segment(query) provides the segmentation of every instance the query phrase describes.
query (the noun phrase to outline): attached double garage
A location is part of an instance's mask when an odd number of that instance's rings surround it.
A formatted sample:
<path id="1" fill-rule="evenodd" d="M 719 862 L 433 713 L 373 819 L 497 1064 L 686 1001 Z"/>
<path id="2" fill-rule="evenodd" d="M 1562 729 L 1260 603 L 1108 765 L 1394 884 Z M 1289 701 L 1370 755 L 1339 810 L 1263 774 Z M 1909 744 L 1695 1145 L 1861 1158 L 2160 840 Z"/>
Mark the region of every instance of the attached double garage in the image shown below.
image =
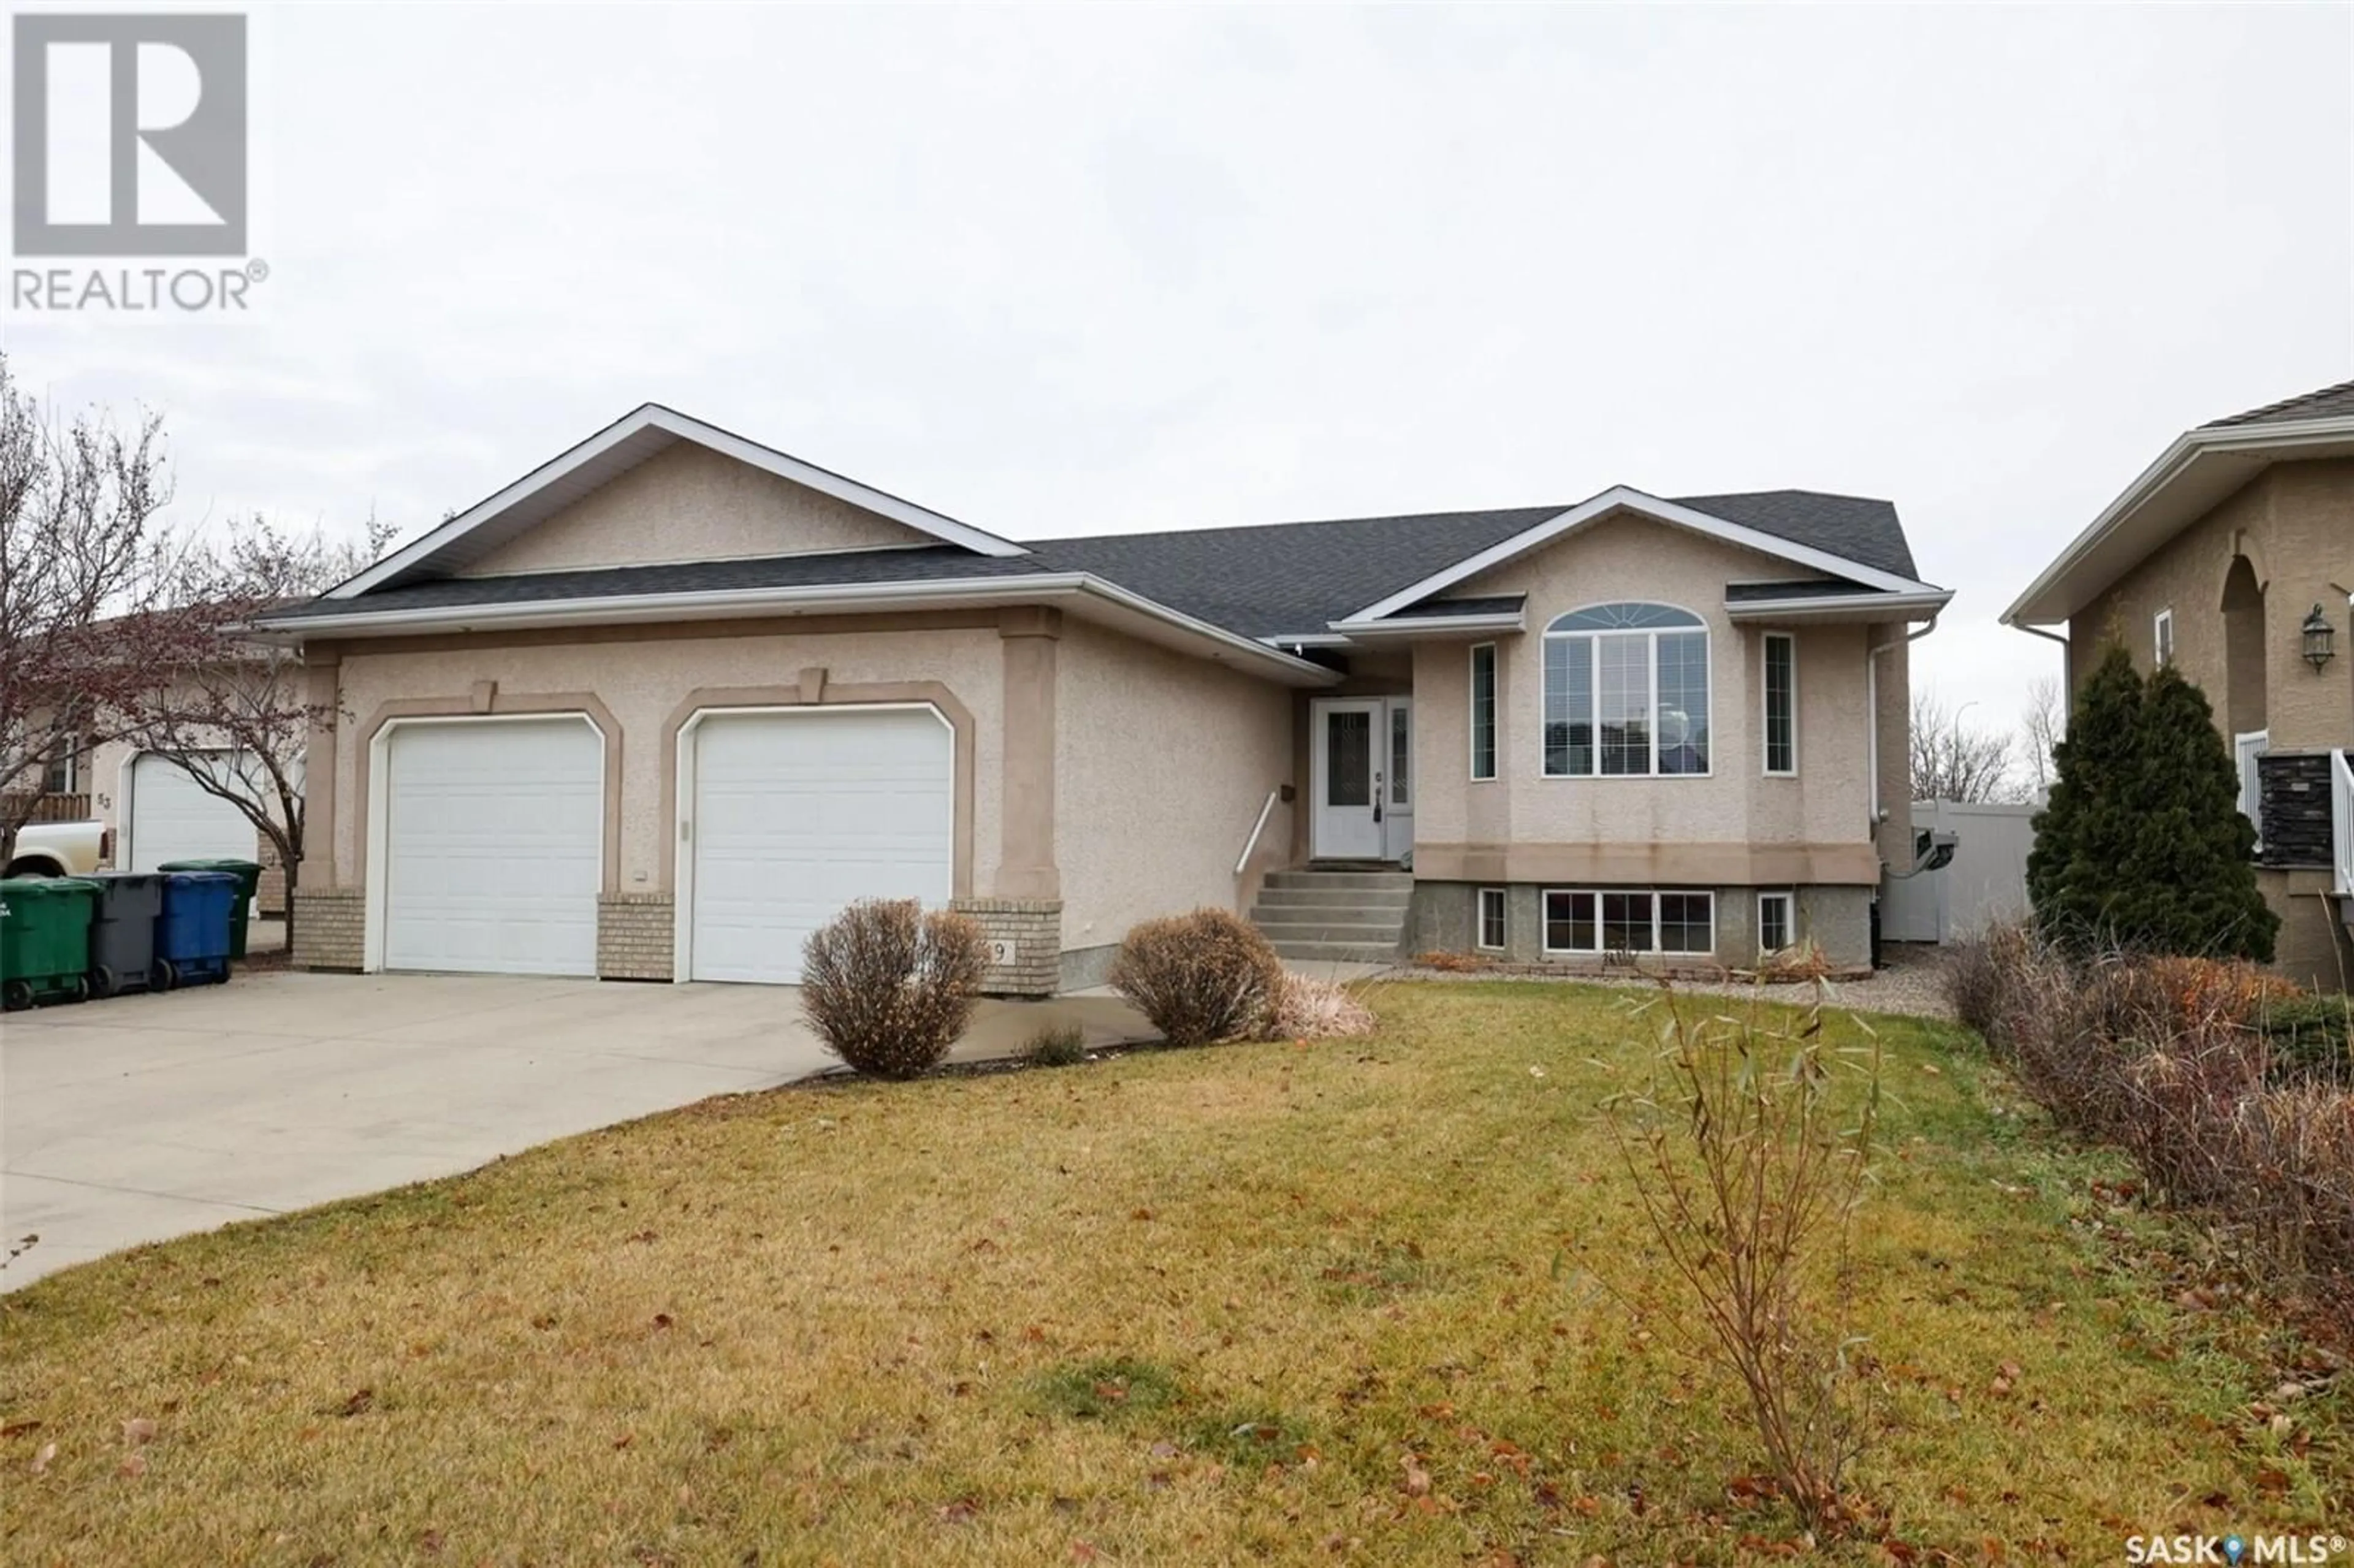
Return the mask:
<path id="1" fill-rule="evenodd" d="M 951 899 L 955 832 L 955 731 L 936 706 L 921 704 L 712 709 L 694 714 L 677 732 L 672 837 L 674 870 L 673 960 L 676 979 L 795 984 L 807 938 L 853 900 L 912 897 L 942 907 Z M 394 719 L 370 743 L 369 863 L 382 871 L 367 881 L 366 968 L 573 977 L 599 973 L 599 896 L 617 840 L 620 805 L 608 734 L 589 715 L 570 714 Z"/>

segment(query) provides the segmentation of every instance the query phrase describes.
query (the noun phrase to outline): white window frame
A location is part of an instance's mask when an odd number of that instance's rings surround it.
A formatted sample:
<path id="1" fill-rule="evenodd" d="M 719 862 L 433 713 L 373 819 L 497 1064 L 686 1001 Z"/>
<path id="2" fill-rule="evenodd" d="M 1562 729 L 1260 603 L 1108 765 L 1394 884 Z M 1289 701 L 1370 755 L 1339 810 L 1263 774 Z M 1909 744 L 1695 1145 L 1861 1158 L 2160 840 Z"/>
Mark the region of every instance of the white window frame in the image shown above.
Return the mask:
<path id="1" fill-rule="evenodd" d="M 1762 636 L 1760 663 L 1760 761 L 1765 777 L 1795 778 L 1798 772 L 1799 734 L 1798 654 L 1796 633 L 1788 631 L 1766 631 Z M 1787 646 L 1789 669 L 1789 767 L 1776 768 L 1771 762 L 1771 694 L 1770 680 L 1773 645 L 1778 641 Z"/>
<path id="2" fill-rule="evenodd" d="M 1672 887 L 1548 887 L 1541 890 L 1539 906 L 1541 951 L 1547 955 L 1599 957 L 1611 950 L 1602 945 L 1605 921 L 1601 899 L 1606 895 L 1637 896 L 1649 900 L 1650 947 L 1637 951 L 1647 956 L 1673 959 L 1712 956 L 1717 948 L 1719 926 L 1715 894 L 1712 890 Z M 1699 949 L 1664 949 L 1661 946 L 1660 898 L 1664 895 L 1700 897 L 1707 900 L 1709 947 Z M 1587 948 L 1555 948 L 1551 941 L 1550 899 L 1555 896 L 1590 896 L 1595 900 L 1593 927 L 1595 946 Z"/>
<path id="3" fill-rule="evenodd" d="M 1494 781 L 1500 775 L 1499 760 L 1502 750 L 1499 724 L 1500 704 L 1499 700 L 1500 667 L 1497 643 L 1478 643 L 1469 648 L 1467 674 L 1468 713 L 1467 729 L 1469 778 L 1473 782 Z M 1486 772 L 1480 771 L 1479 693 L 1479 659 L 1483 652 L 1488 657 L 1489 746 Z"/>
<path id="4" fill-rule="evenodd" d="M 1782 922 L 1786 937 L 1782 947 L 1787 947 L 1797 940 L 1797 925 L 1795 894 L 1789 890 L 1759 891 L 1756 900 L 1755 946 L 1761 958 L 1781 949 L 1768 946 L 1766 940 L 1766 910 L 1769 902 L 1777 902 L 1783 906 Z"/>
<path id="5" fill-rule="evenodd" d="M 2168 606 L 2155 612 L 2152 625 L 2154 666 L 2164 666 L 2173 662 L 2174 650 L 2174 620 L 2172 608 Z"/>
<path id="6" fill-rule="evenodd" d="M 1611 599 L 1575 607 L 1553 620 L 1611 604 L 1642 604 L 1694 617 L 1694 625 L 1660 628 L 1545 631 L 1540 640 L 1539 722 L 1536 727 L 1538 777 L 1545 780 L 1696 779 L 1712 778 L 1716 750 L 1712 712 L 1718 687 L 1713 662 L 1713 632 L 1705 617 L 1672 602 L 1655 599 Z M 1708 767 L 1699 771 L 1669 775 L 1659 771 L 1659 748 L 1658 641 L 1661 635 L 1702 637 L 1704 666 L 1708 675 L 1708 702 L 1702 719 L 1709 737 Z M 1649 752 L 1647 771 L 1637 773 L 1605 773 L 1601 768 L 1601 660 L 1598 643 L 1604 638 L 1644 639 L 1647 680 L 1645 715 Z M 1589 772 L 1551 772 L 1545 765 L 1551 674 L 1548 651 L 1553 643 L 1584 638 L 1596 643 L 1587 660 L 1590 711 L 1594 728 L 1594 769 Z"/>
<path id="7" fill-rule="evenodd" d="M 1504 887 L 1482 887 L 1476 889 L 1474 946 L 1477 950 L 1497 952 L 1505 950 L 1508 943 L 1508 900 Z M 1493 943 L 1488 940 L 1488 914 L 1492 897 L 1498 938 Z"/>

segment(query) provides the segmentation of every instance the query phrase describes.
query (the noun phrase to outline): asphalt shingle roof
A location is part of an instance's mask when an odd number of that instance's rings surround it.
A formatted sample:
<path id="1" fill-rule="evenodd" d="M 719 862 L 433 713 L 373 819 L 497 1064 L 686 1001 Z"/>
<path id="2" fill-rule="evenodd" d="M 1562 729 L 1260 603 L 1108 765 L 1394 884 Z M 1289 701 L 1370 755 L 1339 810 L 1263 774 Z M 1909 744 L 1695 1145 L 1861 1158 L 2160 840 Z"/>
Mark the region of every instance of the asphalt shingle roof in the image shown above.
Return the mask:
<path id="1" fill-rule="evenodd" d="M 2349 381 L 2211 421 L 2204 429 L 2211 429 L 2354 415 L 2354 381 Z"/>
<path id="2" fill-rule="evenodd" d="M 1313 632 L 1566 510 L 1549 505 L 1034 541 L 1027 556 L 994 558 L 949 546 L 428 580 L 343 599 L 320 599 L 282 610 L 270 618 L 283 623 L 327 614 L 511 605 L 570 599 L 793 587 L 844 586 L 1087 572 L 1181 612 L 1253 639 Z M 1685 498 L 1680 503 L 1777 537 L 1906 577 L 1916 575 L 1895 509 L 1886 502 L 1793 490 Z"/>

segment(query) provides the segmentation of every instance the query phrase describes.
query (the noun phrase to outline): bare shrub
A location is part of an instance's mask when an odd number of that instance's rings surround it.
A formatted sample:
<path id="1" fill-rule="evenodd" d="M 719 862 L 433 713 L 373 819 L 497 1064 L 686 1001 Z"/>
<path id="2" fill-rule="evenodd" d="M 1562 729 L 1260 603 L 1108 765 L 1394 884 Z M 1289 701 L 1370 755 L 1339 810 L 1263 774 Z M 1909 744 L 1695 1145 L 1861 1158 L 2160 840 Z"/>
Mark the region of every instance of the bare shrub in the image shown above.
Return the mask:
<path id="1" fill-rule="evenodd" d="M 1172 1045 L 1195 1045 L 1221 1040 L 1254 1037 L 1261 1031 L 1283 979 L 1281 962 L 1261 932 L 1228 911 L 1206 906 L 1184 915 L 1143 922 L 1129 931 L 1108 976 L 1111 986 L 1142 1012 Z"/>
<path id="2" fill-rule="evenodd" d="M 988 945 L 977 922 L 951 911 L 924 911 L 917 900 L 867 900 L 855 902 L 806 942 L 801 1000 L 811 1024 L 827 1048 L 858 1073 L 891 1079 L 914 1079 L 935 1067 L 968 1025 L 988 963 Z"/>
<path id="3" fill-rule="evenodd" d="M 1812 1528 L 1840 1522 L 1843 1478 L 1867 1440 L 1869 1384 L 1850 1354 L 1852 1234 L 1876 1130 L 1880 1075 L 1877 1039 L 1861 1052 L 1833 1052 L 1822 1040 L 1822 991 L 1795 1023 L 1778 1026 L 1754 1001 L 1744 1016 L 1689 1015 L 1662 980 L 1660 1080 L 1650 1095 L 1614 1100 L 1609 1122 L 1651 1228 L 1704 1331 L 1691 1331 L 1681 1314 L 1669 1314 L 1704 1357 L 1736 1376 L 1745 1390 L 1754 1424 L 1780 1489 Z M 1850 1069 L 1861 1092 L 1851 1112 L 1834 1102 L 1834 1068 Z"/>
<path id="4" fill-rule="evenodd" d="M 1087 1060 L 1084 1032 L 1076 1025 L 1064 1025 L 1042 1030 L 1031 1038 L 1024 1049 L 1023 1057 L 1033 1066 L 1059 1067 L 1081 1065 Z"/>
<path id="5" fill-rule="evenodd" d="M 1280 974 L 1265 1032 L 1268 1039 L 1313 1040 L 1360 1036 L 1372 1033 L 1377 1023 L 1373 1012 L 1350 988 L 1338 983 L 1288 972 Z"/>
<path id="6" fill-rule="evenodd" d="M 2122 954 L 2079 956 L 2014 927 L 1994 932 L 1956 961 L 1948 993 L 2006 1061 L 2027 1090 L 2064 1126 L 2128 1151 L 2159 1199 L 2208 1210 L 2247 1241 L 2245 1262 L 2324 1296 L 2354 1292 L 2354 1075 L 2345 1067 L 2342 1001 L 2304 995 L 2279 977 L 2243 961 Z"/>

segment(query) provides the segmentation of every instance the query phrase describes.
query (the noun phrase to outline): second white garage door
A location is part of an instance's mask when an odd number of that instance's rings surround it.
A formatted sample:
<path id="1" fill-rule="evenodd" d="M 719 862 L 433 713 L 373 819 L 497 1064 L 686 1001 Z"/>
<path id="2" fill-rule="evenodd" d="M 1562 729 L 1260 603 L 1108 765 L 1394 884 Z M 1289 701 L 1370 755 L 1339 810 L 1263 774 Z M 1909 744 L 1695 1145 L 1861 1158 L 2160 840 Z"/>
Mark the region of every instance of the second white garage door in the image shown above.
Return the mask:
<path id="1" fill-rule="evenodd" d="M 160 755 L 140 755 L 131 765 L 129 855 L 128 870 L 150 873 L 164 863 L 200 858 L 254 859 L 260 835 L 241 810 L 204 789 L 184 769 Z"/>
<path id="2" fill-rule="evenodd" d="M 795 984 L 808 937 L 855 899 L 917 897 L 928 906 L 945 906 L 952 893 L 953 770 L 951 731 L 935 710 L 928 708 L 707 715 L 694 728 L 690 979 Z"/>
<path id="3" fill-rule="evenodd" d="M 383 965 L 387 969 L 580 976 L 595 974 L 597 918 L 603 834 L 602 750 L 599 733 L 583 718 L 506 719 L 406 725 L 391 733 L 387 745 Z"/>

